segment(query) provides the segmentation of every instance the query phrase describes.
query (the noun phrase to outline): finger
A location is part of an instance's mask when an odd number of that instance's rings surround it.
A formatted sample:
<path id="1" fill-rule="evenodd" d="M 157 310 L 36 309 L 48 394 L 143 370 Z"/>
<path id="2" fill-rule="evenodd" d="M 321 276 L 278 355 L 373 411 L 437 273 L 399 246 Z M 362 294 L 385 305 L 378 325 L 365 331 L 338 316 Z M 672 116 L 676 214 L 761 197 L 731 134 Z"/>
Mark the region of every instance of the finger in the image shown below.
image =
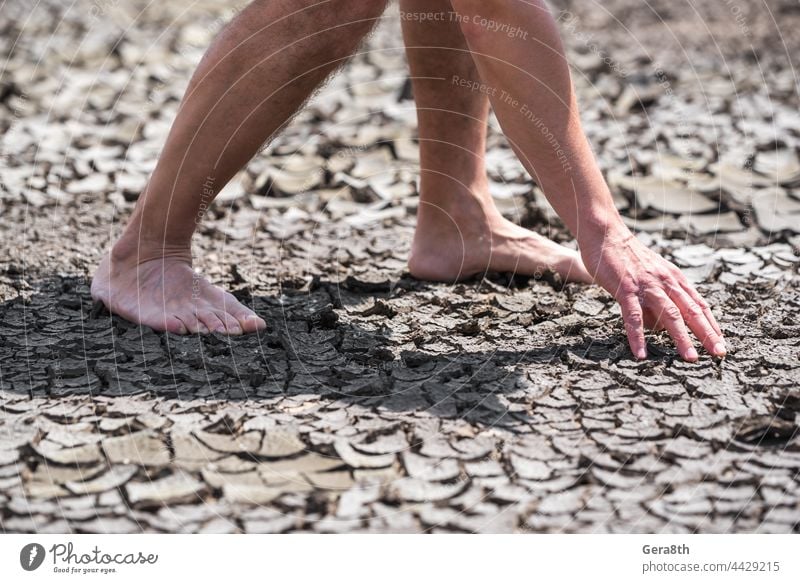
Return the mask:
<path id="1" fill-rule="evenodd" d="M 681 311 L 684 320 L 694 334 L 709 353 L 719 357 L 725 356 L 726 352 L 724 342 L 722 338 L 716 331 L 708 319 L 700 305 L 694 301 L 682 287 L 674 286 L 668 292 L 669 297 Z"/>
<path id="2" fill-rule="evenodd" d="M 653 315 L 651 311 L 647 310 L 644 313 L 644 323 L 645 329 L 651 330 L 655 332 L 663 331 L 663 326 L 658 322 L 657 318 Z"/>
<path id="3" fill-rule="evenodd" d="M 645 359 L 647 356 L 646 344 L 644 336 L 643 317 L 643 312 L 637 296 L 632 294 L 619 300 L 626 332 L 631 349 L 634 356 L 639 359 Z"/>
<path id="4" fill-rule="evenodd" d="M 698 358 L 698 354 L 693 345 L 691 338 L 685 325 L 681 311 L 676 304 L 660 289 L 648 295 L 648 309 L 652 311 L 661 325 L 666 329 L 675 342 L 679 353 L 684 360 L 695 362 Z"/>
<path id="5" fill-rule="evenodd" d="M 723 336 L 722 332 L 707 302 L 694 287 L 684 280 L 680 282 L 682 287 L 696 303 L 700 306 L 709 322 L 710 322 L 716 333 L 722 338 Z"/>

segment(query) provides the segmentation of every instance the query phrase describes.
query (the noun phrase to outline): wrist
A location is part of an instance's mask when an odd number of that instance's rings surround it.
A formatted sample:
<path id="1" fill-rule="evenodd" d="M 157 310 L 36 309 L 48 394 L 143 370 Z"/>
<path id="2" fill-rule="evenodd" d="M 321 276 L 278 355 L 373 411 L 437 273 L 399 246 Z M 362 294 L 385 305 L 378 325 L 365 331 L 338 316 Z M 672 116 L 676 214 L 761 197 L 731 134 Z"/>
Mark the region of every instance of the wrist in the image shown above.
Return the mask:
<path id="1" fill-rule="evenodd" d="M 579 218 L 575 236 L 580 247 L 588 249 L 612 242 L 621 242 L 634 235 L 625 224 L 617 211 L 613 209 L 585 214 Z"/>

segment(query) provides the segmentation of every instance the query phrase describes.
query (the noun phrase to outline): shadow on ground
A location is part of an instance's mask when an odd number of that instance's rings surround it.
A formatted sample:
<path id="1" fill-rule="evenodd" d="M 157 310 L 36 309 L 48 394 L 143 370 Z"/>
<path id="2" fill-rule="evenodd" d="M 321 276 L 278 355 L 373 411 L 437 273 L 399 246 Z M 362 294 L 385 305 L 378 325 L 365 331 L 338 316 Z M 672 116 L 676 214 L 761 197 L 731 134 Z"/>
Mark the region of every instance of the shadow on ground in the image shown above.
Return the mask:
<path id="1" fill-rule="evenodd" d="M 218 335 L 186 336 L 158 333 L 110 315 L 103 306 L 92 302 L 86 281 L 75 277 L 45 279 L 31 296 L 9 300 L 0 306 L 5 341 L 0 356 L 3 390 L 35 397 L 97 396 L 122 397 L 148 393 L 161 400 L 267 401 L 284 397 L 318 396 L 328 401 L 405 414 L 421 413 L 514 432 L 517 426 L 528 432 L 537 403 L 554 406 L 549 396 L 554 389 L 584 392 L 632 390 L 649 395 L 655 401 L 675 402 L 688 396 L 706 397 L 715 374 L 712 360 L 699 370 L 678 360 L 674 351 L 651 344 L 651 358 L 642 364 L 631 360 L 623 337 L 586 334 L 531 348 L 475 350 L 438 342 L 394 322 L 394 308 L 384 299 L 405 294 L 405 288 L 424 289 L 424 284 L 404 280 L 372 286 L 349 281 L 339 284 L 315 281 L 304 290 L 289 290 L 278 296 L 251 296 L 240 292 L 238 297 L 266 318 L 270 327 L 263 333 L 234 337 Z M 750 438 L 785 443 L 795 436 L 794 410 L 779 402 L 777 411 L 786 410 L 784 422 L 769 421 Z M 480 332 L 478 323 L 473 319 L 456 327 L 462 340 Z M 356 312 L 347 312 L 356 301 L 370 307 Z M 559 406 L 578 411 L 580 404 L 565 402 Z M 773 420 L 780 417 L 775 410 L 768 412 Z M 666 368 L 675 378 L 662 375 Z"/>
<path id="2" fill-rule="evenodd" d="M 51 277 L 43 281 L 29 297 L 10 300 L 0 306 L 5 341 L 1 354 L 3 389 L 19 394 L 55 397 L 79 395 L 128 396 L 149 392 L 162 399 L 270 400 L 278 396 L 319 395 L 326 399 L 405 413 L 421 411 L 445 418 L 458 418 L 472 423 L 505 426 L 504 420 L 513 414 L 514 423 L 529 421 L 522 406 L 516 409 L 497 397 L 524 393 L 527 401 L 548 395 L 548 383 L 537 386 L 525 372 L 527 365 L 546 365 L 573 358 L 595 363 L 624 356 L 617 343 L 586 341 L 516 350 L 462 351 L 435 354 L 399 343 L 391 327 L 392 308 L 381 300 L 393 292 L 356 290 L 357 296 L 373 298 L 372 307 L 361 314 L 373 318 L 370 327 L 346 321 L 337 313 L 352 295 L 345 289 L 316 281 L 311 290 L 291 292 L 280 297 L 237 295 L 268 320 L 269 328 L 263 333 L 237 337 L 217 335 L 180 336 L 155 332 L 110 315 L 100 304 L 93 304 L 84 279 Z"/>
<path id="3" fill-rule="evenodd" d="M 239 296 L 270 322 L 267 332 L 240 337 L 168 335 L 133 325 L 92 304 L 85 280 L 51 276 L 29 294 L 0 304 L 3 342 L 0 351 L 0 387 L 8 396 L 0 423 L 5 432 L 0 471 L 0 522 L 8 532 L 137 532 L 142 530 L 279 532 L 303 529 L 401 531 L 440 527 L 462 531 L 576 531 L 667 532 L 792 531 L 797 525 L 798 414 L 797 367 L 784 356 L 795 352 L 795 339 L 770 319 L 784 305 L 773 298 L 763 305 L 768 315 L 738 319 L 729 360 L 685 364 L 655 338 L 648 362 L 630 360 L 615 316 L 585 287 L 568 301 L 544 285 L 474 300 L 477 284 L 449 290 L 402 280 L 372 284 L 348 279 L 338 285 L 322 281 L 277 295 Z M 555 302 L 562 307 L 550 318 L 529 306 Z M 572 315 L 576 306 L 597 316 Z M 783 290 L 780 297 L 790 302 L 794 292 Z M 491 301 L 503 308 L 490 314 Z"/>

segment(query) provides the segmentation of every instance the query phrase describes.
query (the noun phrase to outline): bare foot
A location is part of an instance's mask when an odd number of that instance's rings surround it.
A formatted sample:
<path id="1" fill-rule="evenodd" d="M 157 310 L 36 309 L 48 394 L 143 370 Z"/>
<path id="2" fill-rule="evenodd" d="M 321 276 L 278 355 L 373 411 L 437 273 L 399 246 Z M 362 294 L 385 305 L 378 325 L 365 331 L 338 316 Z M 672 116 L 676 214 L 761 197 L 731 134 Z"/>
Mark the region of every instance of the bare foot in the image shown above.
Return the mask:
<path id="1" fill-rule="evenodd" d="M 233 295 L 212 284 L 192 270 L 190 251 L 153 252 L 148 254 L 122 238 L 102 260 L 93 279 L 91 293 L 94 300 L 103 302 L 110 311 L 130 321 L 150 327 L 158 331 L 167 331 L 178 334 L 218 332 L 232 335 L 258 331 L 266 327 L 265 321 L 239 302 Z"/>
<path id="2" fill-rule="evenodd" d="M 557 273 L 564 281 L 589 283 L 593 281 L 578 252 L 567 248 L 507 220 L 491 205 L 488 209 L 475 207 L 473 201 L 466 201 L 457 210 L 421 205 L 409 261 L 409 271 L 414 277 L 427 280 L 454 282 L 488 271 L 513 273 L 534 276 L 550 271 Z"/>

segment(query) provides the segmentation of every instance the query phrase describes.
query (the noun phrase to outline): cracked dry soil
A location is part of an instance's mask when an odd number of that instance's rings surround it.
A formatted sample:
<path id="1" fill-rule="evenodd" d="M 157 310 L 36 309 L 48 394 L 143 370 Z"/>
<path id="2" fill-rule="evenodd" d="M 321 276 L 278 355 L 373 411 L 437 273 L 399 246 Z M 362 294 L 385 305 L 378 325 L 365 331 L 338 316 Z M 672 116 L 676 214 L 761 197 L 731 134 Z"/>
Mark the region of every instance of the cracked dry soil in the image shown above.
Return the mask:
<path id="1" fill-rule="evenodd" d="M 608 9 L 661 48 L 659 67 L 670 80 L 670 93 L 640 51 L 595 11 L 561 2 L 598 46 L 637 76 L 622 77 L 575 33 L 566 37 L 590 133 L 621 210 L 645 241 L 680 265 L 712 304 L 728 341 L 729 357 L 684 364 L 664 335 L 649 335 L 650 359 L 632 361 L 612 298 L 598 288 L 497 274 L 451 286 L 415 281 L 404 272 L 417 198 L 413 105 L 406 97 L 394 6 L 359 57 L 328 85 L 277 141 L 254 160 L 214 206 L 196 241 L 198 267 L 250 304 L 270 323 L 266 332 L 243 337 L 167 335 L 134 326 L 93 305 L 87 289 L 92 268 L 130 209 L 153 161 L 192 67 L 224 13 L 210 1 L 181 16 L 181 1 L 148 8 L 130 28 L 136 2 L 110 8 L 104 28 L 43 4 L 34 25 L 11 17 L 4 27 L 10 74 L 0 85 L 3 140 L 0 289 L 0 531 L 11 532 L 797 532 L 800 524 L 800 313 L 796 157 L 800 128 L 787 79 L 789 69 L 760 13 L 747 14 L 760 71 L 732 36 L 723 3 L 703 15 L 723 54 L 693 45 L 692 25 L 657 2 L 663 22 L 638 12 L 633 1 L 617 0 Z M 528 227 L 568 242 L 568 236 L 493 129 L 489 165 L 500 208 Z M 691 198 L 654 196 L 653 177 L 679 183 Z M 678 140 L 672 121 L 690 117 L 701 130 Z M 72 50 L 36 61 L 42 38 Z M 798 20 L 788 1 L 767 3 L 789 23 Z M 684 44 L 672 47 L 663 23 L 669 22 Z M 70 75 L 59 81 L 53 73 L 70 61 Z M 693 56 L 694 72 L 683 69 L 684 49 Z M 724 56 L 731 69 L 722 75 L 717 65 Z M 648 122 L 663 133 L 654 141 Z"/>

